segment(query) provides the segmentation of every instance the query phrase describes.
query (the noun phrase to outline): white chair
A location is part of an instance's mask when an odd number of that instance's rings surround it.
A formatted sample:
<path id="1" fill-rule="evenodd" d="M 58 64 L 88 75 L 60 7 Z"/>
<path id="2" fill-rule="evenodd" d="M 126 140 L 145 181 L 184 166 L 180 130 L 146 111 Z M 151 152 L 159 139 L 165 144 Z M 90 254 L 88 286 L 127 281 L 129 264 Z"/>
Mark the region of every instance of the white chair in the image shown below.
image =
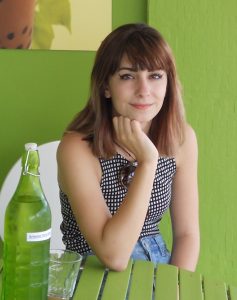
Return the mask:
<path id="1" fill-rule="evenodd" d="M 40 159 L 40 176 L 43 189 L 50 206 L 52 215 L 52 235 L 50 245 L 51 248 L 58 249 L 64 249 L 65 247 L 62 241 L 62 234 L 60 230 L 60 225 L 62 220 L 61 211 L 60 201 L 59 196 L 59 190 L 57 180 L 57 171 L 56 152 L 59 142 L 60 141 L 55 141 L 43 144 L 38 147 Z M 9 201 L 14 193 L 18 183 L 20 177 L 21 171 L 21 159 L 19 159 L 11 169 L 7 175 L 3 183 L 0 193 L 0 235 L 3 239 L 4 233 L 4 220 L 5 210 Z"/>

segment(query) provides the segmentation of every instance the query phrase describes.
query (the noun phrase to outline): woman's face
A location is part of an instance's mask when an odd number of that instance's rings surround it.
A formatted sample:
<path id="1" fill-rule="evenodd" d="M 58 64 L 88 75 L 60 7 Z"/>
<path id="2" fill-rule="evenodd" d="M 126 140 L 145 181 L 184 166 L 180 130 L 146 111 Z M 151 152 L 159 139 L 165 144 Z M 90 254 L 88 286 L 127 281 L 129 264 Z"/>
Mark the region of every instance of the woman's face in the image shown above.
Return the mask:
<path id="1" fill-rule="evenodd" d="M 151 72 L 147 70 L 135 70 L 128 60 L 126 56 L 124 56 L 121 61 L 120 66 L 113 76 L 110 77 L 107 88 L 105 92 L 105 98 L 111 98 L 114 115 L 121 115 L 127 117 L 132 120 L 136 120 L 140 122 L 143 129 L 148 131 L 152 120 L 159 112 L 162 106 L 166 94 L 167 80 L 167 73 L 163 70 L 155 70 Z"/>

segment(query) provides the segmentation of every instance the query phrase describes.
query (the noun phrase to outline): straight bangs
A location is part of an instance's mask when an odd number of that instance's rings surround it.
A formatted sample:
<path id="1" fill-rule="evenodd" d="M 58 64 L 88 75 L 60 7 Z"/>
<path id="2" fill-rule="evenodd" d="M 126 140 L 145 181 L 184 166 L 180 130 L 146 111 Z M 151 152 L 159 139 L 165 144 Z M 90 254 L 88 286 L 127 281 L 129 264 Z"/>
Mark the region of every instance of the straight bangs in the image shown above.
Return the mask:
<path id="1" fill-rule="evenodd" d="M 121 43 L 125 44 L 120 47 L 120 53 L 118 53 L 117 57 L 120 61 L 117 60 L 112 71 L 116 71 L 119 67 L 119 65 L 123 56 L 126 55 L 129 61 L 132 65 L 135 70 L 149 70 L 147 71 L 163 70 L 168 73 L 172 64 L 171 58 L 171 51 L 168 46 L 160 35 L 155 32 L 153 35 L 149 34 L 149 35 L 144 32 L 136 31 Z"/>
<path id="2" fill-rule="evenodd" d="M 163 51 L 157 47 L 154 47 L 155 51 L 151 48 L 146 47 L 145 48 L 145 44 L 139 45 L 135 48 L 134 45 L 127 45 L 127 46 L 124 52 L 124 55 L 126 55 L 129 61 L 135 70 L 146 70 L 150 71 L 161 70 L 168 72 L 169 69 L 166 56 L 165 53 L 162 53 Z"/>

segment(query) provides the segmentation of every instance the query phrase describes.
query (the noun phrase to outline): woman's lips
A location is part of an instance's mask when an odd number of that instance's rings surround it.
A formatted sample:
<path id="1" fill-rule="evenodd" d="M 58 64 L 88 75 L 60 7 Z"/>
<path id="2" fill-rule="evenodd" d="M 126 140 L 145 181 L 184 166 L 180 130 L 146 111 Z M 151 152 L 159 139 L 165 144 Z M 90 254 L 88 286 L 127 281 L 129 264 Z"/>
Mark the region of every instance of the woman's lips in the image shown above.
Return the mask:
<path id="1" fill-rule="evenodd" d="M 138 104 L 134 103 L 136 104 L 132 104 L 130 105 L 137 109 L 142 110 L 148 109 L 152 104 L 140 104 L 136 103 Z"/>

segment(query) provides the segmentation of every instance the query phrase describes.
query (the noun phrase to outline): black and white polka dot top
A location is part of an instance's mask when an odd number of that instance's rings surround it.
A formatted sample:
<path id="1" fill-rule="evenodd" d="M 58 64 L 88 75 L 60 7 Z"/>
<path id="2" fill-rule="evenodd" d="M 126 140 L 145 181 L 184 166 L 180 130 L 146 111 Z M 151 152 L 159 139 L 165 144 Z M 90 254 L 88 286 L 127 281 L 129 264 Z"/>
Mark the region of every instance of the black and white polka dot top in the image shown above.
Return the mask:
<path id="1" fill-rule="evenodd" d="M 160 157 L 158 161 L 155 179 L 154 180 L 148 212 L 141 232 L 140 237 L 148 236 L 159 233 L 158 225 L 164 213 L 169 207 L 171 199 L 171 192 L 172 180 L 176 170 L 175 158 L 164 157 Z M 127 192 L 126 188 L 121 185 L 119 178 L 121 168 L 129 162 L 122 155 L 118 154 L 113 157 L 113 158 L 105 160 L 100 158 L 100 162 L 102 170 L 101 188 L 106 203 L 112 215 L 114 214 L 122 202 Z M 84 254 L 91 251 L 89 246 L 83 236 L 77 224 L 72 211 L 66 194 L 60 190 L 60 194 L 61 208 L 63 219 L 61 226 L 61 230 L 63 235 L 63 241 L 66 246 L 66 248 Z"/>

